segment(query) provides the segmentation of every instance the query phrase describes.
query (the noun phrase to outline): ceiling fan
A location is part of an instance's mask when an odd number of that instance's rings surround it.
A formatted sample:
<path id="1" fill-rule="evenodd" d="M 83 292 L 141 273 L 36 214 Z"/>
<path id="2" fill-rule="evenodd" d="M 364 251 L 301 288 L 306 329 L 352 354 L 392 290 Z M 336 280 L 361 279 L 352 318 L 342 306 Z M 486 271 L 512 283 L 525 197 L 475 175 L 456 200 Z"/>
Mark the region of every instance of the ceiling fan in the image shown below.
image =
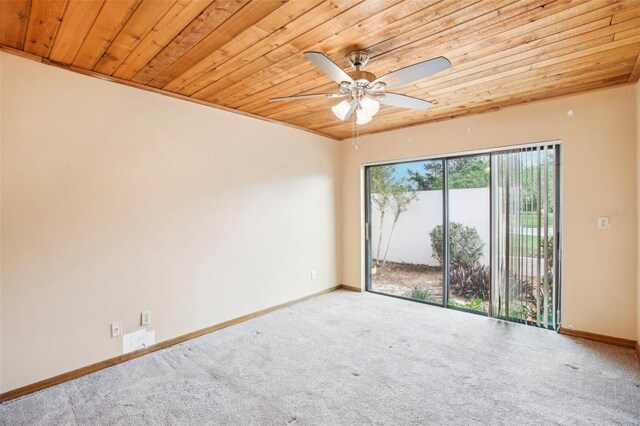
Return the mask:
<path id="1" fill-rule="evenodd" d="M 337 118 L 344 121 L 356 113 L 356 123 L 360 125 L 370 122 L 379 109 L 381 104 L 398 107 L 422 110 L 432 105 L 428 101 L 400 94 L 386 92 L 387 86 L 402 86 L 432 75 L 436 73 L 451 68 L 449 60 L 441 56 L 397 70 L 377 78 L 374 74 L 360 69 L 369 62 L 369 54 L 365 51 L 355 51 L 347 55 L 348 62 L 356 69 L 349 74 L 338 66 L 322 53 L 316 52 L 305 52 L 304 55 L 326 75 L 339 84 L 338 93 L 330 93 L 298 95 L 272 98 L 269 102 L 321 98 L 346 98 L 331 108 Z"/>

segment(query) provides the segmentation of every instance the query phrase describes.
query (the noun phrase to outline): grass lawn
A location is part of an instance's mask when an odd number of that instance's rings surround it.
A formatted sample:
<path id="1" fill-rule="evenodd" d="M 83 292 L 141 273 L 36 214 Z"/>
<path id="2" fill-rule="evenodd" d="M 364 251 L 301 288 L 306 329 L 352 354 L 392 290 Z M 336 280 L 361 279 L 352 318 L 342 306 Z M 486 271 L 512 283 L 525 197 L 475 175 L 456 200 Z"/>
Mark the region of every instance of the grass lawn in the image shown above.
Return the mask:
<path id="1" fill-rule="evenodd" d="M 537 214 L 521 213 L 520 220 L 521 226 L 526 227 L 537 227 L 538 223 L 537 222 Z M 553 213 L 548 214 L 548 220 L 549 222 L 548 225 L 551 229 L 554 225 L 554 217 Z M 544 217 L 541 217 L 541 227 L 544 227 Z"/>
<path id="2" fill-rule="evenodd" d="M 509 239 L 514 243 L 511 243 L 511 254 L 515 256 L 519 254 L 523 255 L 527 257 L 533 257 L 537 256 L 537 244 L 536 244 L 538 240 L 536 236 L 527 236 L 523 235 L 511 234 Z M 518 251 L 518 245 L 514 244 L 517 238 L 520 238 L 520 251 Z"/>
<path id="3" fill-rule="evenodd" d="M 538 243 L 537 245 L 538 238 L 535 236 L 529 236 L 514 234 L 510 234 L 511 248 L 511 255 L 514 256 L 521 255 L 527 257 L 537 257 L 538 249 Z M 515 242 L 518 237 L 521 240 L 519 245 L 515 243 Z M 543 258 L 545 253 L 541 253 Z M 552 252 L 548 254 L 552 257 Z M 518 251 L 518 247 L 520 247 L 520 251 Z"/>

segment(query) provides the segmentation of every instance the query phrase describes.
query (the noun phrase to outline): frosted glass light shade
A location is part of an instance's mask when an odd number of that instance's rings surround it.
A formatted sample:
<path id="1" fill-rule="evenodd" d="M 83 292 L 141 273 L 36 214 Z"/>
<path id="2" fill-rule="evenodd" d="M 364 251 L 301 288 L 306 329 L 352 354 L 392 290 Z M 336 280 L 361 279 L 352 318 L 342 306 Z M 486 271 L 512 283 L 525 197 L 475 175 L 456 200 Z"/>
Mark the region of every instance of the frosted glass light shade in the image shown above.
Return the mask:
<path id="1" fill-rule="evenodd" d="M 366 97 L 365 97 L 360 101 L 360 105 L 367 113 L 369 115 L 372 117 L 379 111 L 380 105 L 378 101 L 377 100 Z"/>
<path id="2" fill-rule="evenodd" d="M 372 117 L 367 110 L 361 109 L 357 109 L 356 112 L 356 122 L 358 125 L 362 125 L 367 123 L 371 121 Z"/>
<path id="3" fill-rule="evenodd" d="M 348 100 L 344 100 L 339 103 L 331 108 L 335 116 L 339 119 L 343 121 L 345 120 L 347 114 L 351 108 L 351 105 Z"/>

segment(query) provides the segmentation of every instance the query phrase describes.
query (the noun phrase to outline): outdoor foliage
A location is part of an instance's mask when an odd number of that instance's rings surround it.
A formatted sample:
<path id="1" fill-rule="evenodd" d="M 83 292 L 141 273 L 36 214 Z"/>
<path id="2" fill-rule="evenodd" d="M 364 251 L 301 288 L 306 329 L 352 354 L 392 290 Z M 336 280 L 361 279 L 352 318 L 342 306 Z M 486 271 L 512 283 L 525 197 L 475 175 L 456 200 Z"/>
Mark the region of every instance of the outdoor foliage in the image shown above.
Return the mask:
<path id="1" fill-rule="evenodd" d="M 540 192 L 541 202 L 540 208 L 544 219 L 544 197 L 547 196 L 548 214 L 553 213 L 554 201 L 554 172 L 553 167 L 548 167 L 547 186 L 546 192 L 544 187 L 545 177 L 545 168 L 534 165 L 535 166 L 526 166 L 522 167 L 521 174 L 525 177 L 520 179 L 520 210 L 528 212 L 535 212 L 537 218 L 538 202 L 538 192 Z M 540 171 L 540 176 L 537 175 Z M 537 181 L 540 177 L 540 182 Z"/>
<path id="2" fill-rule="evenodd" d="M 451 269 L 449 273 L 450 289 L 452 294 L 463 297 L 467 299 L 478 299 L 485 301 L 489 299 L 490 289 L 490 275 L 488 266 L 478 265 L 480 266 L 463 267 L 461 266 Z"/>
<path id="3" fill-rule="evenodd" d="M 429 288 L 425 287 L 419 287 L 418 285 L 414 285 L 412 289 L 407 293 L 406 297 L 418 300 L 429 301 L 433 301 L 434 296 Z"/>
<path id="4" fill-rule="evenodd" d="M 376 264 L 379 266 L 380 253 L 382 245 L 382 231 L 386 213 L 388 208 L 392 201 L 392 194 L 394 190 L 395 176 L 395 167 L 391 165 L 372 167 L 370 170 L 371 200 L 376 209 L 380 212 L 380 227 L 378 235 L 378 241 L 376 257 Z"/>
<path id="5" fill-rule="evenodd" d="M 409 204 L 413 201 L 417 199 L 418 195 L 404 179 L 397 179 L 395 166 L 391 165 L 380 166 L 372 167 L 370 172 L 371 198 L 375 207 L 380 213 L 380 223 L 379 227 L 377 251 L 375 258 L 377 266 L 380 266 L 380 253 L 382 245 L 382 232 L 386 213 L 390 208 L 393 220 L 381 266 L 386 266 L 386 260 L 388 253 L 395 226 L 401 214 L 407 211 Z"/>
<path id="6" fill-rule="evenodd" d="M 540 286 L 534 285 L 532 278 L 521 278 L 510 272 L 509 283 L 509 289 L 510 295 L 517 295 L 510 299 L 509 316 L 522 319 L 529 322 L 535 322 L 537 318 L 537 313 L 540 312 L 540 320 L 544 322 L 551 322 L 553 315 L 553 293 L 552 288 L 554 279 L 553 266 L 554 262 L 553 255 L 553 236 L 547 240 L 546 249 L 544 240 L 540 241 L 541 254 L 542 258 L 548 255 L 547 284 L 548 290 L 546 294 L 546 298 L 548 306 L 548 318 L 542 318 L 545 297 L 544 285 L 541 278 Z M 544 262 L 540 265 L 544 268 Z M 502 300 L 501 305 L 505 303 Z M 540 303 L 538 307 L 538 299 Z"/>
<path id="7" fill-rule="evenodd" d="M 484 245 L 477 230 L 474 227 L 466 226 L 456 222 L 451 222 L 449 229 L 450 263 L 451 270 L 458 267 L 470 268 L 478 265 L 480 258 L 482 257 Z M 438 225 L 429 233 L 433 255 L 442 265 L 444 261 L 443 250 L 444 250 L 443 231 L 442 225 Z"/>
<path id="8" fill-rule="evenodd" d="M 448 305 L 452 307 L 457 307 L 472 310 L 484 312 L 485 310 L 484 303 L 486 302 L 480 299 L 472 299 L 471 301 L 465 304 L 463 303 L 459 303 L 453 300 L 449 300 Z"/>
<path id="9" fill-rule="evenodd" d="M 408 210 L 408 207 L 411 202 L 417 199 L 417 193 L 411 190 L 405 185 L 399 184 L 401 191 L 394 191 L 392 194 L 391 210 L 393 217 L 393 221 L 383 259 L 382 267 L 386 266 L 386 261 L 392 237 L 397 221 L 402 213 Z"/>
<path id="10" fill-rule="evenodd" d="M 424 171 L 423 173 L 413 170 L 408 169 L 409 180 L 413 185 L 414 189 L 420 191 L 435 190 L 439 190 L 443 188 L 443 176 L 442 161 L 428 161 L 423 164 Z"/>
<path id="11" fill-rule="evenodd" d="M 449 160 L 449 189 L 458 189 L 481 188 L 489 186 L 489 172 L 488 174 L 489 162 L 487 156 L 480 156 L 476 157 L 468 157 Z M 423 166 L 424 171 L 422 173 L 414 170 L 408 170 L 409 177 L 409 181 L 415 189 L 420 191 L 435 190 L 439 190 L 443 188 L 443 166 L 442 161 L 426 161 Z"/>
<path id="12" fill-rule="evenodd" d="M 540 288 L 537 289 L 538 295 L 537 295 L 540 302 L 540 307 L 538 307 L 538 301 L 536 298 L 536 290 L 532 283 L 527 282 L 524 286 L 524 290 L 527 291 L 526 305 L 524 315 L 525 318 L 535 321 L 538 311 L 542 314 L 545 297 L 544 287 L 541 282 Z M 547 302 L 549 309 L 547 322 L 552 318 L 553 296 L 552 290 L 554 279 L 554 267 L 553 248 L 554 246 L 553 237 L 550 237 L 547 241 L 547 245 L 545 249 L 543 240 L 540 241 L 543 258 L 545 255 L 545 250 L 549 260 L 548 262 L 547 281 L 548 293 L 546 294 Z"/>

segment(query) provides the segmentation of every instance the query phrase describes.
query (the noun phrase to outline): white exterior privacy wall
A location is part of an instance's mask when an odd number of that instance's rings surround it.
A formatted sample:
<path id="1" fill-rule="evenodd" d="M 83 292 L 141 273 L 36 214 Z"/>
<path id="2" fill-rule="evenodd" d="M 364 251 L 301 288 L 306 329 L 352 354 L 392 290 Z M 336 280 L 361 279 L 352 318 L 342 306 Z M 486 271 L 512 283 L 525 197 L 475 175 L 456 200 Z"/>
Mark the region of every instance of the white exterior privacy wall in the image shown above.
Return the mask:
<path id="1" fill-rule="evenodd" d="M 394 262 L 435 266 L 440 266 L 439 262 L 433 257 L 429 233 L 438 225 L 442 225 L 443 219 L 443 196 L 440 190 L 431 191 L 417 191 L 417 199 L 408 206 L 408 210 L 400 215 L 394 229 L 386 261 Z M 463 225 L 475 227 L 485 245 L 480 264 L 489 265 L 490 199 L 490 188 L 474 188 L 449 190 L 449 216 L 451 222 L 457 222 Z M 377 251 L 380 232 L 380 211 L 372 205 L 371 216 L 372 252 L 375 259 Z M 393 213 L 389 207 L 385 214 L 382 232 L 382 238 L 380 255 L 381 259 L 384 255 L 393 222 Z"/>

